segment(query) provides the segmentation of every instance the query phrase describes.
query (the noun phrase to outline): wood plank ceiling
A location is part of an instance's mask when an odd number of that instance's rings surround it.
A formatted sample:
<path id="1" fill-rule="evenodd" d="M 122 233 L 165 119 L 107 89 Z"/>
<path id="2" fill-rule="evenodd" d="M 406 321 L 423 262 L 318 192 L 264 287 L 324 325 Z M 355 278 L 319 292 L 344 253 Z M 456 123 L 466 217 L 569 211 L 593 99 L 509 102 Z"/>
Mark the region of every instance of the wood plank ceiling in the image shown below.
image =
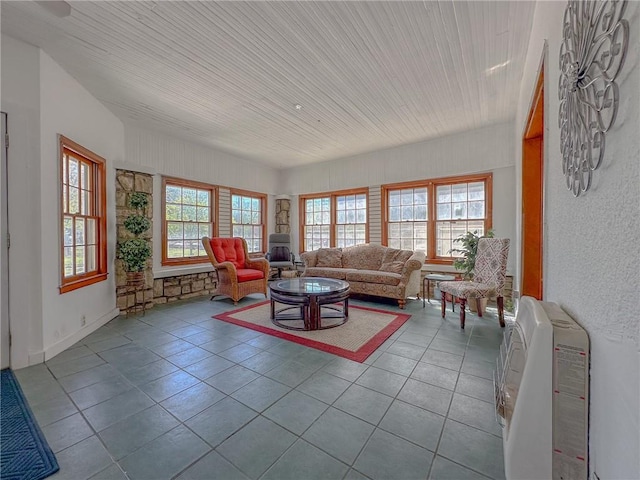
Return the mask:
<path id="1" fill-rule="evenodd" d="M 40 47 L 124 122 L 172 134 L 280 168 L 334 159 L 473 129 L 513 119 L 535 4 L 525 1 L 419 1 L 299 2 L 71 1 L 71 15 L 60 19 L 33 1 L 1 1 L 1 32 Z"/>

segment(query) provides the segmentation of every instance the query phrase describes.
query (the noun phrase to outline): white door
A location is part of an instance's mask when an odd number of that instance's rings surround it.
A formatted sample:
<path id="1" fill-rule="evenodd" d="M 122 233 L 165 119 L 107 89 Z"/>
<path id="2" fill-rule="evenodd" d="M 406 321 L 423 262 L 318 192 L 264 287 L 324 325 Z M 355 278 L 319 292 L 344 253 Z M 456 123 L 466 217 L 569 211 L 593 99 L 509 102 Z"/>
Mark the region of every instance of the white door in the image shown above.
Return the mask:
<path id="1" fill-rule="evenodd" d="M 2 139 L 2 160 L 0 166 L 0 231 L 0 306 L 1 328 L 0 361 L 0 368 L 7 368 L 10 364 L 10 345 L 9 322 L 9 306 L 8 302 L 9 298 L 8 251 L 9 246 L 8 229 L 8 201 L 7 188 L 8 184 L 7 175 L 7 113 L 1 112 L 2 122 L 0 136 Z"/>

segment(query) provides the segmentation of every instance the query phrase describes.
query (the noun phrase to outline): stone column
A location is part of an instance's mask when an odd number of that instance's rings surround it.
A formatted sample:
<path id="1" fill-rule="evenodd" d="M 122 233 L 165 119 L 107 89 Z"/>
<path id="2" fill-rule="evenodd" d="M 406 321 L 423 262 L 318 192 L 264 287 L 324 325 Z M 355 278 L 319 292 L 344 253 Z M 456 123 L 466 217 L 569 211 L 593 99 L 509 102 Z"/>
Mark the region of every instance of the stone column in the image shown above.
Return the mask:
<path id="1" fill-rule="evenodd" d="M 286 198 L 280 198 L 276 200 L 276 218 L 275 233 L 291 233 L 290 222 L 290 199 Z"/>
<path id="2" fill-rule="evenodd" d="M 116 169 L 116 229 L 118 242 L 132 237 L 132 234 L 125 229 L 123 223 L 129 214 L 134 213 L 129 206 L 129 196 L 134 192 L 142 192 L 148 195 L 149 202 L 145 210 L 145 216 L 153 223 L 153 175 L 126 170 Z M 141 310 L 143 306 L 147 309 L 153 307 L 153 288 L 154 284 L 153 279 L 152 259 L 148 260 L 144 273 L 145 283 L 143 287 L 134 287 L 127 285 L 126 272 L 123 267 L 122 261 L 116 258 L 115 264 L 116 278 L 116 289 L 117 305 L 121 313 L 127 313 Z M 153 226 L 148 231 L 143 233 L 141 237 L 147 239 L 153 248 L 152 236 Z"/>

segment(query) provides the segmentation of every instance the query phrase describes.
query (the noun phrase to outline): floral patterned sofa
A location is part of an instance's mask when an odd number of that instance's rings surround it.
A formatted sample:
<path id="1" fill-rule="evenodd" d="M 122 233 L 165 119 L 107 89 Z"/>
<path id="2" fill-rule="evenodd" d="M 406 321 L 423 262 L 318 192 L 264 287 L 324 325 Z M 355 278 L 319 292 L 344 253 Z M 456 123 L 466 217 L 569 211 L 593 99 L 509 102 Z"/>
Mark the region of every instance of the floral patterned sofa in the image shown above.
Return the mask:
<path id="1" fill-rule="evenodd" d="M 403 309 L 409 296 L 418 296 L 420 289 L 420 271 L 425 259 L 425 253 L 420 251 L 401 250 L 374 244 L 365 244 L 346 248 L 322 248 L 318 250 L 304 253 L 300 256 L 306 265 L 302 276 L 309 277 L 322 277 L 339 279 L 347 281 L 350 285 L 351 292 L 397 299 L 400 308 Z"/>

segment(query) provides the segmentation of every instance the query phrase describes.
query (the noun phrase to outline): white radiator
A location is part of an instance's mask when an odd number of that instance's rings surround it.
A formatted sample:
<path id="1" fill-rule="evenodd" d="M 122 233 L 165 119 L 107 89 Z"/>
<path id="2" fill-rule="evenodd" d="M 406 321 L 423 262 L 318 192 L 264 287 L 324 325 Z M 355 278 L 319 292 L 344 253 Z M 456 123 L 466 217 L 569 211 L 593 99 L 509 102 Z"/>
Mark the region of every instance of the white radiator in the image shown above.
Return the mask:
<path id="1" fill-rule="evenodd" d="M 586 332 L 555 303 L 541 302 L 529 297 L 523 297 L 520 302 L 515 324 L 506 331 L 494 375 L 497 417 L 503 428 L 504 461 L 506 478 L 510 480 L 586 480 L 588 475 L 588 399 L 589 340 Z"/>

